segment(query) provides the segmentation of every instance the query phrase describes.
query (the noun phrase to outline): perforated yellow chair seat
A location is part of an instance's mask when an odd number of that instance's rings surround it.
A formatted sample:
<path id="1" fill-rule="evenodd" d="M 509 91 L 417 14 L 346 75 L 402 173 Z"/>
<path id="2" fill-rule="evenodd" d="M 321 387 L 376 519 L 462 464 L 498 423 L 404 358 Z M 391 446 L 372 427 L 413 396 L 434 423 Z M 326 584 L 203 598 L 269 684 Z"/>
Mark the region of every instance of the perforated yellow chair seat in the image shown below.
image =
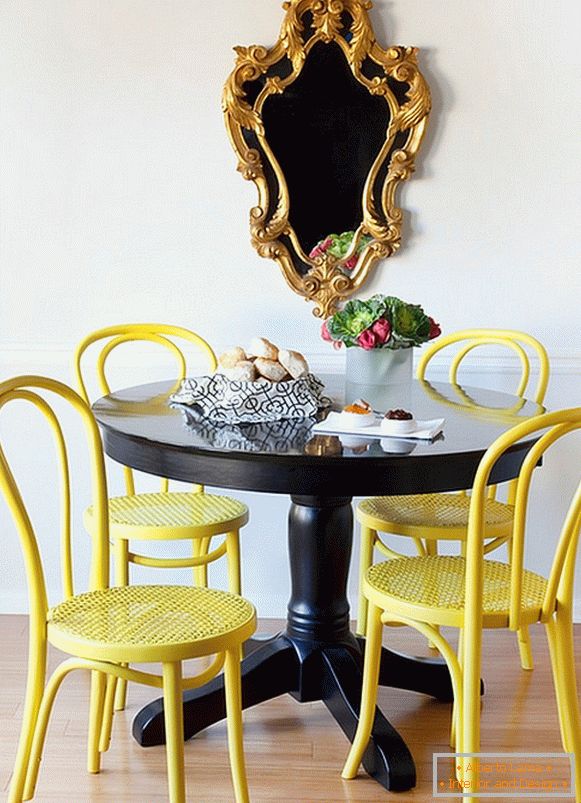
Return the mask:
<path id="1" fill-rule="evenodd" d="M 175 661 L 216 653 L 235 643 L 245 641 L 255 631 L 255 611 L 252 604 L 238 595 L 218 590 L 185 586 L 148 585 L 143 586 L 136 585 L 99 590 L 75 596 L 48 611 L 48 637 L 50 642 L 60 649 L 83 658 L 129 663 L 167 661 L 169 656 Z"/>
<path id="2" fill-rule="evenodd" d="M 420 619 L 431 624 L 461 627 L 465 601 L 466 560 L 461 556 L 416 556 L 374 564 L 368 571 L 364 581 L 365 595 L 377 605 L 404 616 L 419 618 L 419 611 L 423 611 Z M 508 627 L 511 595 L 511 567 L 506 563 L 484 559 L 483 626 L 488 628 Z M 547 585 L 546 578 L 524 569 L 521 601 L 522 621 L 528 625 L 539 620 Z"/>
<path id="3" fill-rule="evenodd" d="M 109 499 L 109 512 L 110 530 L 112 538 L 148 540 L 181 539 L 202 538 L 236 530 L 248 523 L 249 513 L 247 506 L 238 500 L 225 496 L 202 493 L 182 492 L 163 493 L 159 492 L 113 497 Z M 92 532 L 93 508 L 89 507 L 85 512 L 84 524 Z"/>
<path id="4" fill-rule="evenodd" d="M 468 521 L 470 502 L 470 496 L 455 494 L 419 494 L 417 495 L 387 496 L 364 499 L 357 507 L 357 518 L 363 525 L 382 532 L 418 537 L 427 537 L 431 528 L 438 531 L 434 534 L 439 539 L 461 540 L 465 537 Z M 514 514 L 514 506 L 488 499 L 485 506 L 486 537 L 496 537 L 510 536 Z"/>

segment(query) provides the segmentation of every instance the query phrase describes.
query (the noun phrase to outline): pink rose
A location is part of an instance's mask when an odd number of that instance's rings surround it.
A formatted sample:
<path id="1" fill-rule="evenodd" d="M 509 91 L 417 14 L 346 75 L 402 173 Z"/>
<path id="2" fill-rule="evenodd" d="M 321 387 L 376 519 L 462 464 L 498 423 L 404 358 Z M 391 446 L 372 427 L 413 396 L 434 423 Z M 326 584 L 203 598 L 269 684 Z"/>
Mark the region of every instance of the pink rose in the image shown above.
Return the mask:
<path id="1" fill-rule="evenodd" d="M 386 343 L 390 339 L 392 330 L 391 324 L 388 320 L 384 318 L 380 318 L 372 325 L 371 329 L 380 344 Z"/>
<path id="2" fill-rule="evenodd" d="M 315 258 L 319 256 L 322 256 L 324 252 L 323 251 L 319 245 L 317 245 L 310 251 L 309 256 L 311 258 Z"/>
<path id="3" fill-rule="evenodd" d="M 376 337 L 374 333 L 369 329 L 365 329 L 357 338 L 357 342 L 363 349 L 368 350 L 372 350 L 376 344 Z"/>
<path id="4" fill-rule="evenodd" d="M 324 252 L 330 248 L 332 246 L 333 242 L 331 238 L 327 237 L 321 244 L 320 242 L 320 247 L 322 250 Z"/>
<path id="5" fill-rule="evenodd" d="M 329 332 L 327 325 L 327 321 L 322 322 L 321 331 L 321 335 L 322 339 L 328 342 L 333 342 L 333 339 Z"/>
<path id="6" fill-rule="evenodd" d="M 433 339 L 437 337 L 441 334 L 441 328 L 439 324 L 435 322 L 435 320 L 431 317 L 429 317 L 430 327 L 429 336 L 429 340 Z"/>
<path id="7" fill-rule="evenodd" d="M 354 255 L 348 260 L 344 263 L 344 268 L 351 270 L 355 268 L 357 264 L 358 260 L 358 256 Z"/>

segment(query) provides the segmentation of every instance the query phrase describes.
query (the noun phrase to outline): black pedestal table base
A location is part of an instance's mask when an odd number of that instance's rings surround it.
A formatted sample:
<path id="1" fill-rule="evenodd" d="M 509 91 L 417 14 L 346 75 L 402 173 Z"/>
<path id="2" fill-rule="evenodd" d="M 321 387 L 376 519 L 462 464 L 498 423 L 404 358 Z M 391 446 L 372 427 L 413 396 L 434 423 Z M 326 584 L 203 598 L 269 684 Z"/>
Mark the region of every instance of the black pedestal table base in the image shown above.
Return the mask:
<path id="1" fill-rule="evenodd" d="M 323 701 L 349 740 L 353 739 L 358 720 L 362 680 L 364 640 L 355 638 L 349 630 L 349 609 L 346 590 L 352 543 L 352 511 L 349 497 L 302 497 L 293 497 L 289 517 L 289 552 L 292 586 L 286 632 L 268 640 L 249 642 L 242 664 L 242 700 L 245 709 L 288 692 L 299 702 Z M 405 742 L 377 708 L 371 741 L 364 757 L 364 767 L 382 786 L 392 791 L 404 791 L 414 787 L 416 779 L 414 762 Z M 420 692 L 448 702 L 453 699 L 451 683 L 447 668 L 441 660 L 412 658 L 383 648 L 380 684 Z M 184 734 L 186 739 L 226 717 L 223 678 L 218 677 L 200 689 L 187 691 L 184 695 Z M 141 710 L 134 720 L 133 735 L 143 747 L 164 743 L 163 701 L 159 698 Z"/>

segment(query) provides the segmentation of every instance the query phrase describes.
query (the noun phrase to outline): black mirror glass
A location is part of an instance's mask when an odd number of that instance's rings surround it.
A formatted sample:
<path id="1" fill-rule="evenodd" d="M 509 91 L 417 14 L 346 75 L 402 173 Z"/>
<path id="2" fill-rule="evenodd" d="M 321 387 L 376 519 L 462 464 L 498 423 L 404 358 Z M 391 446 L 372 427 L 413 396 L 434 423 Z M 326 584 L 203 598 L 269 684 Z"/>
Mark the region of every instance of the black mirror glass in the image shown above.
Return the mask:
<path id="1" fill-rule="evenodd" d="M 265 137 L 285 177 L 289 195 L 289 220 L 304 252 L 308 254 L 318 241 L 333 233 L 356 230 L 363 220 L 363 193 L 368 174 L 386 140 L 386 134 L 390 119 L 388 104 L 384 98 L 370 93 L 355 77 L 341 48 L 337 43 L 317 42 L 309 52 L 300 75 L 280 94 L 272 94 L 265 100 L 262 110 Z"/>

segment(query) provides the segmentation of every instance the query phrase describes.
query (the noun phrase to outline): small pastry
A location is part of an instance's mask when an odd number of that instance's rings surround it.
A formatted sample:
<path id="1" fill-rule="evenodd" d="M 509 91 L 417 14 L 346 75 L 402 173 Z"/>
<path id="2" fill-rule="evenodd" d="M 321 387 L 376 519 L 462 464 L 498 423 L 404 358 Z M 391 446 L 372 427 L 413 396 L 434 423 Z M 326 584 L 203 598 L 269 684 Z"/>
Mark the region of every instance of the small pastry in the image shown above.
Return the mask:
<path id="1" fill-rule="evenodd" d="M 375 416 L 369 403 L 362 399 L 358 399 L 353 403 L 344 407 L 340 417 L 348 427 L 356 429 L 363 428 L 375 424 Z"/>
<path id="2" fill-rule="evenodd" d="M 237 346 L 223 353 L 219 358 L 219 365 L 225 368 L 234 368 L 239 362 L 247 360 L 247 356 L 243 348 Z"/>
<path id="3" fill-rule="evenodd" d="M 296 351 L 281 349 L 278 353 L 278 359 L 280 363 L 287 371 L 293 379 L 297 379 L 308 374 L 309 372 L 309 366 L 302 354 Z"/>
<path id="4" fill-rule="evenodd" d="M 381 422 L 381 428 L 382 432 L 392 435 L 404 435 L 416 431 L 416 421 L 411 413 L 402 409 L 395 409 L 387 412 Z"/>
<path id="5" fill-rule="evenodd" d="M 284 379 L 287 374 L 286 368 L 283 367 L 278 361 L 261 357 L 259 357 L 255 360 L 254 365 L 260 375 L 274 382 L 278 382 Z"/>
<path id="6" fill-rule="evenodd" d="M 246 360 L 241 360 L 233 367 L 223 368 L 222 372 L 226 377 L 232 381 L 254 382 L 257 378 L 257 371 L 254 363 Z"/>
<path id="7" fill-rule="evenodd" d="M 274 361 L 278 359 L 278 348 L 265 338 L 253 338 L 250 344 L 248 351 L 249 355 L 263 358 Z"/>
<path id="8" fill-rule="evenodd" d="M 362 414 L 372 412 L 371 405 L 366 401 L 362 399 L 357 399 L 356 401 L 349 405 L 343 408 L 343 412 L 353 413 L 358 414 Z"/>

